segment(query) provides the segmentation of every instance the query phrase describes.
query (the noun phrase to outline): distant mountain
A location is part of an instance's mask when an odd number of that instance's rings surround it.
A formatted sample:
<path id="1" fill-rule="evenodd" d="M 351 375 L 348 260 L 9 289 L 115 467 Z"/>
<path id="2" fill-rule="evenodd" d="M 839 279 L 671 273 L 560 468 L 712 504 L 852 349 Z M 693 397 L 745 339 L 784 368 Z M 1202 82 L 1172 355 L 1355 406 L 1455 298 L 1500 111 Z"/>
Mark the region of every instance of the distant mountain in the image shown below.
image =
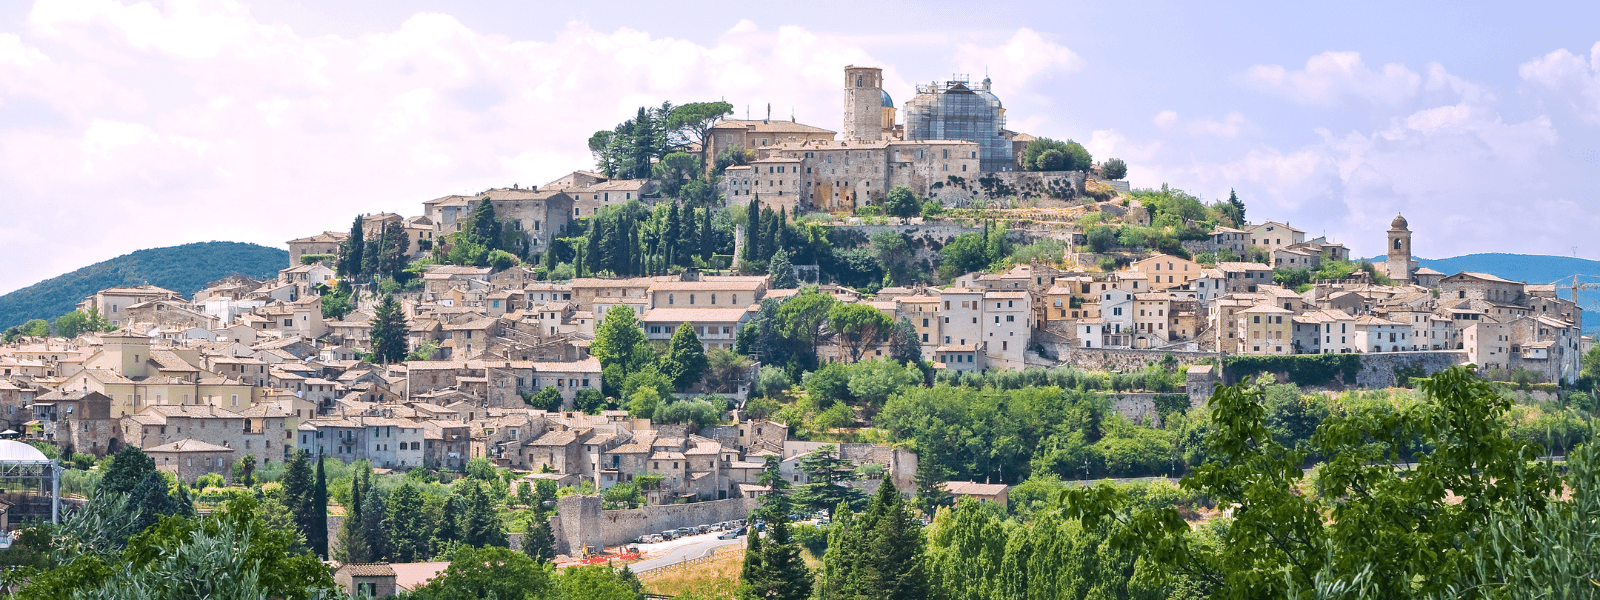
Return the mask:
<path id="1" fill-rule="evenodd" d="M 1441 259 L 1418 259 L 1419 265 L 1450 275 L 1463 271 L 1482 272 L 1509 280 L 1541 284 L 1556 283 L 1558 296 L 1570 298 L 1570 290 L 1560 286 L 1572 284 L 1573 275 L 1579 275 L 1579 282 L 1588 283 L 1600 282 L 1600 261 L 1561 256 L 1494 253 L 1480 253 Z M 1579 300 L 1585 309 L 1584 324 L 1586 331 L 1600 331 L 1600 289 L 1580 291 Z M 1375 262 L 1382 262 L 1386 257 L 1368 259 Z"/>
<path id="2" fill-rule="evenodd" d="M 191 295 L 213 281 L 235 274 L 259 278 L 274 276 L 288 264 L 288 251 L 254 244 L 233 242 L 203 242 L 170 247 L 140 250 L 43 281 L 0 297 L 0 330 L 37 318 L 51 320 L 72 310 L 80 300 L 105 288 L 149 284 Z"/>

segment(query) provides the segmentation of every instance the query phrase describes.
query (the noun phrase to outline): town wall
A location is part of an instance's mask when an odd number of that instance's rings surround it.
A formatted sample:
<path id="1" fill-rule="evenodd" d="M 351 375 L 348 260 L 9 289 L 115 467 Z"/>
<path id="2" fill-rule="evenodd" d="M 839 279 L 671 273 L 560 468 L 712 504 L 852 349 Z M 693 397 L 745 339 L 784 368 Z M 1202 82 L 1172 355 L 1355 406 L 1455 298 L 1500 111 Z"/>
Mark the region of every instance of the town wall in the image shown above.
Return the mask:
<path id="1" fill-rule="evenodd" d="M 759 503 L 758 499 L 742 498 L 683 504 L 657 505 L 631 510 L 601 510 L 601 497 L 593 496 L 571 495 L 558 500 L 558 515 L 550 520 L 556 539 L 556 551 L 560 554 L 574 555 L 586 547 L 594 549 L 624 544 L 642 535 L 683 527 L 688 527 L 746 518 Z"/>
<path id="2" fill-rule="evenodd" d="M 1468 362 L 1467 353 L 1463 350 L 1451 350 L 1447 351 L 1426 351 L 1361 354 L 1361 368 L 1357 375 L 1356 387 L 1370 389 L 1392 387 L 1397 385 L 1396 370 L 1420 370 L 1420 376 L 1427 376 L 1456 365 Z"/>

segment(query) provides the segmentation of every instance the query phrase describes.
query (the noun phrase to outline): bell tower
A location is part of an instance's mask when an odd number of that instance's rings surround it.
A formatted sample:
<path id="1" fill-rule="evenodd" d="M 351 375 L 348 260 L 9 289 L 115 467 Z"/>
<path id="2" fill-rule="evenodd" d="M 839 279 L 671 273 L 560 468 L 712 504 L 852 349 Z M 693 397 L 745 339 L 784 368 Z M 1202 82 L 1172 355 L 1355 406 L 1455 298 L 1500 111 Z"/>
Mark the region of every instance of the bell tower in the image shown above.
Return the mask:
<path id="1" fill-rule="evenodd" d="M 1409 283 L 1417 267 L 1417 262 L 1412 259 L 1412 233 L 1408 228 L 1408 221 L 1401 215 L 1397 214 L 1396 218 L 1391 223 L 1391 227 L 1387 232 L 1388 243 L 1387 248 L 1386 274 L 1392 279 L 1398 282 Z"/>
<path id="2" fill-rule="evenodd" d="M 884 95 L 882 88 L 882 69 L 873 67 L 856 67 L 851 65 L 845 67 L 844 108 L 843 139 L 849 141 L 875 141 L 881 139 L 883 114 L 881 109 Z"/>

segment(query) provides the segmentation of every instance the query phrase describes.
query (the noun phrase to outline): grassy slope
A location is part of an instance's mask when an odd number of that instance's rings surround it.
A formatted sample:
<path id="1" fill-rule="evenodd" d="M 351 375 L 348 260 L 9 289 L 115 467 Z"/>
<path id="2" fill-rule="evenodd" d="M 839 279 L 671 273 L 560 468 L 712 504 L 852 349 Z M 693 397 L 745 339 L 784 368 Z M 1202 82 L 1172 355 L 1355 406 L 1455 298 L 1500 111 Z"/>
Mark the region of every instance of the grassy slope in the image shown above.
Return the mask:
<path id="1" fill-rule="evenodd" d="M 43 281 L 0 297 L 0 330 L 34 318 L 53 319 L 74 309 L 76 303 L 102 289 L 112 287 L 151 284 L 189 295 L 203 288 L 207 283 L 235 274 L 257 277 L 275 276 L 278 271 L 288 265 L 287 251 L 254 244 L 231 242 L 202 242 L 171 247 L 140 250 Z"/>

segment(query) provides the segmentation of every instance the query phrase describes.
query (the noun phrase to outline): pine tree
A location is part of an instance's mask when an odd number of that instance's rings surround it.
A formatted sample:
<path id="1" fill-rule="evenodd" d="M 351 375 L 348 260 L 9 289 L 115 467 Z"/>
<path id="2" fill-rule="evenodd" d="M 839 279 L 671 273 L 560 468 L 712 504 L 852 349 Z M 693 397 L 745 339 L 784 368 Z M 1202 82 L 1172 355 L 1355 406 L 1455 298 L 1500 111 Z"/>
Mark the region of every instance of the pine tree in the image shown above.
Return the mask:
<path id="1" fill-rule="evenodd" d="M 907 510 L 894 486 L 888 482 L 883 482 L 862 522 L 862 560 L 857 564 L 859 589 L 864 596 L 892 600 L 919 600 L 927 597 L 929 590 L 924 571 L 923 559 L 924 545 L 920 521 Z"/>
<path id="2" fill-rule="evenodd" d="M 96 492 L 108 494 L 128 494 L 144 480 L 148 474 L 156 470 L 154 460 L 137 446 L 131 445 L 125 447 L 114 456 L 110 465 L 105 468 L 105 474 Z"/>
<path id="3" fill-rule="evenodd" d="M 1236 212 L 1234 219 L 1234 227 L 1241 227 L 1248 223 L 1245 219 L 1245 205 L 1238 197 L 1235 190 L 1230 189 L 1230 195 L 1228 199 L 1228 204 L 1234 208 Z"/>
<path id="4" fill-rule="evenodd" d="M 917 509 L 929 516 L 933 516 L 939 507 L 952 505 L 951 496 L 942 486 L 948 477 L 948 471 L 930 457 L 920 459 L 914 475 L 916 494 L 913 501 Z"/>
<path id="5" fill-rule="evenodd" d="M 475 480 L 463 480 L 466 488 L 462 496 L 466 512 L 461 517 L 462 543 L 473 546 L 490 546 L 509 547 L 504 525 L 494 505 L 494 500 L 483 489 L 481 484 Z"/>
<path id="6" fill-rule="evenodd" d="M 748 204 L 746 214 L 745 239 L 743 245 L 741 259 L 748 261 L 756 261 L 759 254 L 759 240 L 761 236 L 761 227 L 759 194 L 753 196 Z"/>
<path id="7" fill-rule="evenodd" d="M 369 485 L 362 506 L 363 510 L 361 528 L 370 561 L 384 561 L 392 558 L 390 531 L 387 522 L 387 514 L 382 492 L 374 485 Z"/>
<path id="8" fill-rule="evenodd" d="M 820 581 L 821 587 L 818 591 L 818 600 L 839 600 L 858 597 L 854 576 L 856 561 L 860 559 L 860 541 L 854 514 L 847 503 L 841 503 L 833 513 L 833 522 L 830 528 L 827 547 L 823 559 L 823 571 Z"/>
<path id="9" fill-rule="evenodd" d="M 753 591 L 760 588 L 764 575 L 761 562 L 763 557 L 760 532 L 753 526 L 748 531 L 746 549 L 741 568 L 741 581 L 739 593 L 741 598 L 760 598 Z"/>
<path id="10" fill-rule="evenodd" d="M 336 265 L 338 273 L 341 278 L 354 278 L 360 275 L 363 262 L 363 255 L 365 248 L 365 237 L 363 229 L 363 219 L 359 214 L 354 220 L 347 239 L 344 244 Z"/>
<path id="11" fill-rule="evenodd" d="M 772 289 L 793 289 L 798 287 L 798 281 L 791 264 L 788 253 L 781 248 L 773 254 L 767 271 L 772 277 Z"/>
<path id="12" fill-rule="evenodd" d="M 404 361 L 407 352 L 409 327 L 401 305 L 390 295 L 385 295 L 379 305 L 371 322 L 371 344 L 373 359 L 377 362 L 385 364 Z"/>
<path id="13" fill-rule="evenodd" d="M 505 250 L 501 243 L 501 225 L 497 218 L 493 203 L 488 196 L 480 199 L 469 218 L 470 222 L 468 230 L 480 240 L 477 240 L 490 250 L 500 249 Z"/>
<path id="14" fill-rule="evenodd" d="M 768 523 L 763 535 L 769 539 L 757 546 L 757 534 L 751 534 L 751 549 L 747 549 L 746 570 L 741 587 L 741 597 L 782 600 L 804 600 L 811 595 L 812 577 L 801 556 L 801 548 L 791 537 L 787 516 L 780 515 Z M 759 552 L 760 558 L 752 563 L 749 559 L 750 552 Z"/>
<path id="15" fill-rule="evenodd" d="M 322 458 L 319 455 L 315 472 L 315 482 L 311 492 L 311 507 L 306 519 L 307 528 L 304 532 L 309 547 L 320 557 L 326 558 L 328 553 L 327 525 L 326 520 L 328 499 L 327 494 L 327 482 Z"/>
<path id="16" fill-rule="evenodd" d="M 391 492 L 387 508 L 387 527 L 390 537 L 390 557 L 395 562 L 414 562 L 427 559 L 428 530 L 424 509 L 424 501 L 419 490 L 409 481 L 405 481 Z"/>
<path id="17" fill-rule="evenodd" d="M 704 347 L 696 334 L 694 326 L 685 321 L 678 328 L 671 339 L 669 353 L 662 362 L 661 367 L 662 372 L 672 378 L 674 387 L 683 392 L 694 384 L 699 382 L 709 366 L 709 361 L 705 353 Z"/>
<path id="18" fill-rule="evenodd" d="M 546 516 L 541 507 L 535 509 L 529 521 L 524 535 L 521 540 L 522 552 L 529 557 L 542 564 L 550 564 L 555 558 L 554 544 L 555 540 Z"/>
<path id="19" fill-rule="evenodd" d="M 903 316 L 896 324 L 890 335 L 891 346 L 890 350 L 891 358 L 903 364 L 913 364 L 920 363 L 923 359 L 921 344 L 913 324 Z"/>
<path id="20" fill-rule="evenodd" d="M 453 543 L 462 542 L 462 516 L 465 512 L 465 504 L 462 498 L 457 494 L 452 494 L 443 501 L 433 538 L 435 551 L 441 550 Z"/>

